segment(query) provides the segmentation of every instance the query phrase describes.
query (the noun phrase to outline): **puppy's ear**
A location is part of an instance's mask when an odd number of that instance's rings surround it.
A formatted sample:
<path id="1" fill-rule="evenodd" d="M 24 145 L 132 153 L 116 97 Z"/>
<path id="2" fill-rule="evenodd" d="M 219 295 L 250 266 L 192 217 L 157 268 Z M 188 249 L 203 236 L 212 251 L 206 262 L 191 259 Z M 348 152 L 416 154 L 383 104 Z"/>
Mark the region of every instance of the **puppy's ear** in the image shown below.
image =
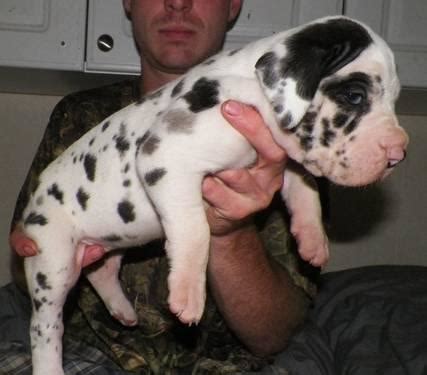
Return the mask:
<path id="1" fill-rule="evenodd" d="M 353 60 L 373 42 L 367 30 L 362 25 L 344 17 L 335 17 L 310 24 L 289 35 L 280 46 L 275 46 L 273 50 L 265 53 L 256 63 L 256 73 L 262 87 L 273 108 L 281 127 L 285 129 L 291 129 L 299 123 L 306 112 L 313 98 L 322 79 L 334 73 Z"/>

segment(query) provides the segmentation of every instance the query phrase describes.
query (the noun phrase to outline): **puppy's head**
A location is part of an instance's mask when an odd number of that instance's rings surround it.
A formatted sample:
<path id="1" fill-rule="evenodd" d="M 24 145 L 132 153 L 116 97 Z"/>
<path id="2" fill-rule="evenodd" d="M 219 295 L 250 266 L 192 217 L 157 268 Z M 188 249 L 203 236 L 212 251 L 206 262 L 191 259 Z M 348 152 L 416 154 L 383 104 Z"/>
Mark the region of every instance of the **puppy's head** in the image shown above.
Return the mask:
<path id="1" fill-rule="evenodd" d="M 307 170 L 317 176 L 324 176 L 336 183 L 346 185 L 365 185 L 386 176 L 398 162 L 404 158 L 408 140 L 406 133 L 399 126 L 393 109 L 400 89 L 392 52 L 382 39 L 364 25 L 344 17 L 331 17 L 307 25 L 295 30 L 279 45 L 259 59 L 256 69 L 259 80 L 276 116 L 278 127 L 272 131 L 276 139 L 288 152 L 290 157 L 303 164 Z"/>

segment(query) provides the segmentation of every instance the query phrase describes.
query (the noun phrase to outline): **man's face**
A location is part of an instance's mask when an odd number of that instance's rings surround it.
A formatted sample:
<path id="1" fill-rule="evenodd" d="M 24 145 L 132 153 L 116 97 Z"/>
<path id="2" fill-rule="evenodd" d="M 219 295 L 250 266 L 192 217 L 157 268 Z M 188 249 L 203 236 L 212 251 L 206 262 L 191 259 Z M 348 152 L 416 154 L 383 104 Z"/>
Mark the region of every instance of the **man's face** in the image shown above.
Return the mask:
<path id="1" fill-rule="evenodd" d="M 228 23 L 236 17 L 241 5 L 241 0 L 123 0 L 124 7 L 131 18 L 135 40 L 140 51 L 143 64 L 147 63 L 154 68 L 167 73 L 182 74 L 191 67 L 217 52 L 221 48 Z"/>

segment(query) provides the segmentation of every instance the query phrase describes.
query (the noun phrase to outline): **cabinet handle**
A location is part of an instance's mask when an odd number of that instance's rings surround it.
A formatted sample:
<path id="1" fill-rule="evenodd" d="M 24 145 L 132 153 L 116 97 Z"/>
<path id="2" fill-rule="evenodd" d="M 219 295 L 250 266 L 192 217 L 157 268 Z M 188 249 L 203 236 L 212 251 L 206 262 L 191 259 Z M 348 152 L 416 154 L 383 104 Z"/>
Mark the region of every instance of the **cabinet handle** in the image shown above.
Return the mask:
<path id="1" fill-rule="evenodd" d="M 108 52 L 112 50 L 114 45 L 114 40 L 111 36 L 107 34 L 104 34 L 98 37 L 97 44 L 98 48 L 103 52 Z"/>

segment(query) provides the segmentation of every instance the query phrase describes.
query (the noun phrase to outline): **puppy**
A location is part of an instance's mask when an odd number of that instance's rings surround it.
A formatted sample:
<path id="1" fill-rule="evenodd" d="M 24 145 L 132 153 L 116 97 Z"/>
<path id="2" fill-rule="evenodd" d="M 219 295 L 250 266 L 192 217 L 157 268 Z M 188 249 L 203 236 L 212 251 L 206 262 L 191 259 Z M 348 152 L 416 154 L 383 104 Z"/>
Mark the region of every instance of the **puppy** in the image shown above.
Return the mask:
<path id="1" fill-rule="evenodd" d="M 26 275 L 33 306 L 31 336 L 34 374 L 62 374 L 62 308 L 68 292 L 80 276 L 84 247 L 89 244 L 98 244 L 109 250 L 139 245 L 164 236 L 171 269 L 168 281 L 170 310 L 184 323 L 198 323 L 204 310 L 206 275 L 210 234 L 201 193 L 201 184 L 204 176 L 224 169 L 246 167 L 255 161 L 256 153 L 249 143 L 225 121 L 220 112 L 221 103 L 231 98 L 255 106 L 267 124 L 275 140 L 299 167 L 285 169 L 282 194 L 291 215 L 291 231 L 297 239 L 301 256 L 315 265 L 322 265 L 328 259 L 328 247 L 321 220 L 321 210 L 313 176 L 324 176 L 335 183 L 350 186 L 365 185 L 383 178 L 404 158 L 408 137 L 397 121 L 393 106 L 400 90 L 392 53 L 383 40 L 364 25 L 345 17 L 329 17 L 252 43 L 242 49 L 218 54 L 142 100 L 119 111 L 88 132 L 46 168 L 24 212 L 21 229 L 37 243 L 38 255 L 25 260 Z M 126 325 L 136 324 L 136 314 L 121 290 L 117 277 L 121 257 L 115 255 L 107 260 L 106 265 L 87 275 L 111 313 Z"/>

